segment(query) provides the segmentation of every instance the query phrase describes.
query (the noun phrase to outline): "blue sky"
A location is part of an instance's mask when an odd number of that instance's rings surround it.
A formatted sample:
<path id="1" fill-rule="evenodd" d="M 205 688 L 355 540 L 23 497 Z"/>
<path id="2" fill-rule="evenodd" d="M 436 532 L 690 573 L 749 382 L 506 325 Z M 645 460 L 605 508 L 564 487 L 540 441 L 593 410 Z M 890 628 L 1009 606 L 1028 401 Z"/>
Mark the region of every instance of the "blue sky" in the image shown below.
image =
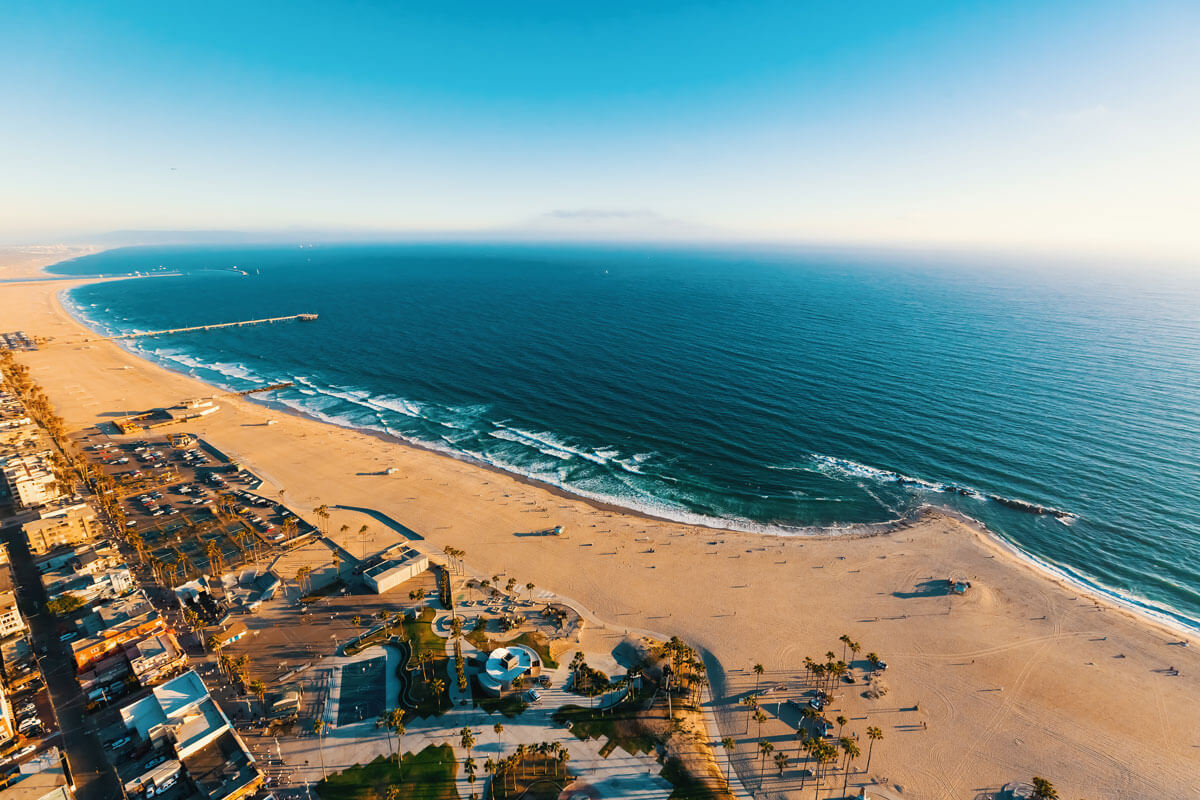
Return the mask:
<path id="1" fill-rule="evenodd" d="M 1192 2 L 913 2 L 503 3 L 462 1 L 427 3 L 3 3 L 0 15 L 0 239 L 29 242 L 120 229 L 191 229 L 476 232 L 534 236 L 719 238 L 1200 254 L 1195 186 L 1200 178 L 1200 4 Z"/>

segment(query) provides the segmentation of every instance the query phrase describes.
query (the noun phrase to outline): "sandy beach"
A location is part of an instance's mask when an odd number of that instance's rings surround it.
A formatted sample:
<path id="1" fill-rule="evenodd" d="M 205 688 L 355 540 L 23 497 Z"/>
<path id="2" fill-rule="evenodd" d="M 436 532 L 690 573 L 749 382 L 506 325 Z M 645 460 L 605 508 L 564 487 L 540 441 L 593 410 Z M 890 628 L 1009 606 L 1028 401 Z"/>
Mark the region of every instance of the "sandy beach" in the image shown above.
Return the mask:
<path id="1" fill-rule="evenodd" d="M 466 550 L 466 564 L 479 574 L 512 576 L 574 599 L 614 626 L 680 636 L 706 653 L 723 730 L 749 753 L 758 735 L 734 700 L 754 688 L 753 663 L 765 665 L 764 688 L 803 673 L 803 658 L 842 652 L 838 637 L 844 633 L 887 660 L 887 695 L 871 701 L 858 695 L 862 687 L 843 687 L 848 731 L 879 725 L 885 736 L 875 747 L 869 775 L 889 783 L 870 792 L 881 797 L 970 798 L 1037 774 L 1054 781 L 1063 798 L 1195 798 L 1200 788 L 1200 652 L 1180 644 L 1181 634 L 1060 582 L 1016 557 L 989 536 L 947 516 L 933 515 L 905 529 L 879 536 L 783 538 L 686 526 L 603 508 L 452 458 L 278 411 L 244 399 L 221 398 L 221 411 L 188 428 L 267 478 L 302 513 L 323 503 L 333 507 L 331 527 L 370 525 L 369 538 L 342 541 L 352 553 L 377 551 L 402 539 L 389 518 L 417 533 L 432 553 L 449 544 Z M 21 330 L 53 341 L 36 352 L 20 353 L 72 429 L 83 429 L 125 413 L 217 393 L 201 381 L 165 371 L 108 342 L 72 345 L 88 333 L 61 308 L 57 295 L 82 280 L 0 285 L 0 330 Z M 0 278 L 24 278 L 74 253 L 50 249 L 0 253 Z M 771 740 L 792 742 L 792 727 L 772 714 L 762 733 Z M 948 596 L 938 586 L 948 576 L 973 582 L 966 596 Z M 557 525 L 565 527 L 563 537 L 519 536 Z"/>

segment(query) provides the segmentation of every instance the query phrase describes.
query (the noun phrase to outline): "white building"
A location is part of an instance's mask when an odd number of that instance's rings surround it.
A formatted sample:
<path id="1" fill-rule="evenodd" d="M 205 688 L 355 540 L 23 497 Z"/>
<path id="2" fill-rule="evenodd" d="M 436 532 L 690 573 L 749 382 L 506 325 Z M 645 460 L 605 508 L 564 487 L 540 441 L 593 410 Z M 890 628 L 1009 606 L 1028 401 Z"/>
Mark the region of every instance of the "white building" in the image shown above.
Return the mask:
<path id="1" fill-rule="evenodd" d="M 25 624 L 18 607 L 12 583 L 10 568 L 7 564 L 0 565 L 0 638 L 4 638 L 25 630 Z"/>
<path id="2" fill-rule="evenodd" d="M 57 485 L 57 480 L 44 459 L 39 456 L 19 456 L 8 459 L 0 470 L 7 491 L 19 508 L 33 508 L 50 503 L 62 496 Z"/>
<path id="3" fill-rule="evenodd" d="M 484 690 L 494 696 L 499 696 L 503 690 L 511 689 L 514 679 L 528 677 L 535 677 L 540 674 L 542 664 L 539 656 L 528 647 L 516 644 L 505 647 L 500 647 L 492 651 L 487 660 L 483 671 L 478 676 L 479 683 Z"/>
<path id="4" fill-rule="evenodd" d="M 363 579 L 376 593 L 381 594 L 413 578 L 428 569 L 429 564 L 428 557 L 413 548 L 405 545 L 399 545 L 384 554 L 385 560 L 363 572 Z"/>

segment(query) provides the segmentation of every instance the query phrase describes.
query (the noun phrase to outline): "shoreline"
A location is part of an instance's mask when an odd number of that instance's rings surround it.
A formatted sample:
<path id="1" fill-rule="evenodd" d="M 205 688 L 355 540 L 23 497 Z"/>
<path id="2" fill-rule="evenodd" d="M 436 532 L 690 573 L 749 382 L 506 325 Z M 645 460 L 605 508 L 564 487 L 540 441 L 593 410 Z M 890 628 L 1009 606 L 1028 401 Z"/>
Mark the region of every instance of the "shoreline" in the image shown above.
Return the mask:
<path id="1" fill-rule="evenodd" d="M 1180 637 L 1161 621 L 1074 587 L 1013 549 L 994 533 L 945 514 L 930 514 L 886 535 L 775 536 L 665 522 L 593 501 L 403 442 L 290 413 L 269 428 L 262 423 L 279 409 L 230 397 L 194 430 L 288 491 L 289 504 L 301 514 L 329 501 L 337 523 L 372 524 L 371 552 L 399 538 L 392 530 L 378 531 L 383 517 L 399 521 L 436 551 L 444 545 L 465 546 L 472 572 L 510 575 L 572 599 L 613 624 L 678 635 L 714 660 L 713 707 L 721 732 L 739 740 L 733 767 L 757 781 L 757 748 L 736 698 L 756 689 L 750 664 L 764 663 L 772 680 L 786 681 L 800 669 L 801 656 L 841 649 L 837 636 L 846 632 L 889 661 L 887 698 L 863 701 L 853 690 L 842 699 L 853 729 L 880 724 L 887 734 L 870 767 L 875 780 L 885 777 L 911 798 L 950 798 L 1040 773 L 1052 777 L 1064 796 L 1094 796 L 1136 800 L 1148 796 L 1191 798 L 1200 793 L 1200 760 L 1193 741 L 1199 728 L 1200 652 L 1171 645 Z M 212 390 L 212 384 L 172 370 L 110 342 L 63 344 L 84 327 L 57 300 L 57 284 L 28 284 L 0 292 L 0 310 L 15 328 L 51 333 L 60 344 L 22 355 L 72 429 L 102 422 L 114 409 L 159 405 Z M 970 579 L 974 587 L 962 598 L 921 589 L 948 576 Z M 515 532 L 548 525 L 565 522 L 564 537 L 520 538 Z M 771 739 L 791 738 L 795 727 L 773 716 L 761 729 Z M 882 784 L 869 784 L 868 793 L 892 800 L 901 797 Z M 359 553 L 360 539 L 334 533 L 340 545 Z M 396 465 L 397 475 L 366 472 Z"/>
<path id="2" fill-rule="evenodd" d="M 954 519 L 974 530 L 1010 557 L 1044 577 L 1181 636 L 1200 636 L 1200 620 L 1189 625 L 1185 615 L 1176 610 L 1164 611 L 1144 605 L 1088 577 L 1080 577 L 1027 550 L 974 517 L 951 508 L 933 503 L 920 504 L 909 516 L 869 523 L 800 527 L 790 530 L 774 525 L 747 520 L 744 526 L 733 520 L 692 514 L 687 518 L 678 518 L 606 500 L 514 471 L 447 448 L 440 448 L 381 430 L 322 418 L 279 402 L 250 395 L 241 399 L 272 411 L 366 435 L 395 446 L 411 448 L 437 456 L 451 459 L 547 492 L 559 498 L 581 502 L 599 511 L 624 515 L 661 523 L 703 528 L 714 533 L 736 533 L 787 539 L 852 539 L 892 535 L 932 517 Z M 59 306 L 81 329 L 107 336 L 112 334 L 96 328 L 78 312 L 79 304 L 64 301 L 64 295 L 74 289 L 93 283 L 159 277 L 178 277 L 181 273 L 120 276 L 64 276 L 77 282 L 54 293 Z M 210 380 L 158 362 L 117 339 L 115 344 L 131 356 L 155 368 L 203 383 L 215 392 L 234 391 Z M 42 268 L 47 270 L 61 261 Z"/>

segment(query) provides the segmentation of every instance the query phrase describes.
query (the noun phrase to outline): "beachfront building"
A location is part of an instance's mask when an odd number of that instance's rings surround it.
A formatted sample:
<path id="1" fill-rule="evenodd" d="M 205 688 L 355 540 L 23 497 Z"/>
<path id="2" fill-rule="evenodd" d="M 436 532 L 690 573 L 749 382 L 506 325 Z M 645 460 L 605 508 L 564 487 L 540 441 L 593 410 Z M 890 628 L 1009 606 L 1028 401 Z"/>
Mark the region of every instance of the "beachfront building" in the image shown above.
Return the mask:
<path id="1" fill-rule="evenodd" d="M 187 656 L 171 632 L 146 637 L 124 647 L 124 654 L 132 673 L 142 686 L 149 686 L 160 681 L 165 677 L 183 668 L 187 663 Z"/>
<path id="2" fill-rule="evenodd" d="M 384 560 L 363 572 L 363 579 L 376 593 L 382 594 L 411 579 L 428 569 L 429 563 L 428 558 L 414 548 L 404 545 L 397 545 L 382 554 Z"/>
<path id="3" fill-rule="evenodd" d="M 164 620 L 141 591 L 97 607 L 78 624 L 87 634 L 69 642 L 78 671 L 84 671 L 96 662 L 125 645 L 147 636 L 162 633 L 167 630 Z"/>
<path id="4" fill-rule="evenodd" d="M 101 527 L 92 508 L 84 503 L 57 510 L 44 518 L 26 522 L 21 528 L 28 542 L 31 553 L 36 556 L 45 554 L 58 547 L 77 545 L 91 540 L 100 533 Z"/>
<path id="5" fill-rule="evenodd" d="M 198 795 L 209 800 L 236 800 L 254 793 L 264 781 L 250 753 L 195 671 L 190 670 L 154 689 L 151 693 L 119 709 L 120 722 L 105 731 L 105 737 L 128 736 L 137 744 L 133 752 L 145 752 L 135 758 L 126 759 L 116 766 L 127 797 L 159 795 L 175 786 L 180 796 Z"/>
<path id="6" fill-rule="evenodd" d="M 48 599 L 52 600 L 71 594 L 87 604 L 102 600 L 119 598 L 133 591 L 135 587 L 133 575 L 127 568 L 87 569 L 76 570 L 70 564 L 62 568 L 43 574 L 41 578 Z"/>
<path id="7" fill-rule="evenodd" d="M 4 789 L 0 791 L 0 800 L 71 800 L 74 796 L 73 790 L 62 752 L 56 747 L 51 747 L 20 764 L 17 770 L 9 775 Z"/>
<path id="8" fill-rule="evenodd" d="M 3 486 L 15 506 L 22 509 L 35 508 L 49 504 L 62 496 L 57 480 L 46 461 L 39 455 L 25 455 L 8 458 L 0 469 Z"/>
<path id="9" fill-rule="evenodd" d="M 11 703 L 8 698 L 8 693 L 4 691 L 0 691 L 0 745 L 8 742 L 17 735 L 17 721 L 15 717 Z"/>
<path id="10" fill-rule="evenodd" d="M 505 647 L 500 647 L 492 651 L 488 657 L 483 670 L 478 676 L 478 680 L 484 691 L 493 696 L 499 696 L 503 691 L 512 690 L 514 681 L 518 678 L 528 679 L 539 675 L 542 667 L 540 657 L 530 648 L 516 644 Z"/>
<path id="11" fill-rule="evenodd" d="M 247 635 L 248 629 L 246 625 L 240 621 L 236 621 L 215 635 L 221 647 L 232 645 Z"/>
<path id="12" fill-rule="evenodd" d="M 0 564 L 0 640 L 24 631 L 26 626 L 17 604 L 9 564 Z"/>

